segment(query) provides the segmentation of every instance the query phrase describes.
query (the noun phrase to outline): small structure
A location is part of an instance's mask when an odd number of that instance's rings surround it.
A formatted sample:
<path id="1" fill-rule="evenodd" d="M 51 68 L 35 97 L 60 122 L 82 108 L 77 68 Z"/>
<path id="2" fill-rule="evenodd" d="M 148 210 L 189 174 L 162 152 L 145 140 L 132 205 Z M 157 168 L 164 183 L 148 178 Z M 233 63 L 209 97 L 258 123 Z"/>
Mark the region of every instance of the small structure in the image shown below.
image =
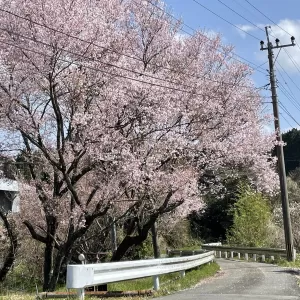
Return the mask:
<path id="1" fill-rule="evenodd" d="M 3 178 L 1 179 L 0 180 L 0 208 L 6 212 L 18 213 L 20 210 L 20 204 L 19 191 L 18 182 L 14 180 Z"/>

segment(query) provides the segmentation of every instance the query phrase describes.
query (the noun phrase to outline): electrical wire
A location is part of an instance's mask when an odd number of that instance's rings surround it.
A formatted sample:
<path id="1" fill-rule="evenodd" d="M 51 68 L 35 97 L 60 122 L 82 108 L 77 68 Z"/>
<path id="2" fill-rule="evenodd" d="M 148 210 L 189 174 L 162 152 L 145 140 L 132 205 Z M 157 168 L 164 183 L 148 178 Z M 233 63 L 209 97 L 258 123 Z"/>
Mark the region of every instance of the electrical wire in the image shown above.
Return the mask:
<path id="1" fill-rule="evenodd" d="M 299 127 L 300 125 L 297 121 L 291 114 L 283 104 L 282 102 L 278 101 L 279 106 L 283 109 L 290 118 L 291 118 Z"/>
<path id="2" fill-rule="evenodd" d="M 251 3 L 247 0 L 244 0 L 250 5 L 257 11 L 270 21 L 279 28 L 285 32 L 289 35 L 292 35 L 279 25 L 277 24 L 267 16 L 263 13 Z M 300 126 L 300 125 L 297 120 L 296 120 L 282 103 L 278 101 L 279 106 L 283 109 L 288 116 L 299 126 Z M 296 84 L 288 74 L 282 67 L 279 63 L 279 62 L 276 63 L 280 66 L 296 87 L 300 90 L 298 86 Z M 280 86 L 279 88 L 283 93 L 287 99 L 291 101 L 291 99 L 292 97 L 288 95 L 288 93 L 284 91 Z M 289 53 L 284 49 L 291 60 L 299 72 L 299 69 L 295 61 L 293 61 L 292 57 L 290 57 Z M 288 121 L 288 124 L 292 127 L 290 123 Z M 300 49 L 299 45 L 297 43 L 298 48 Z M 287 84 L 286 81 L 285 83 Z M 295 98 L 294 100 L 296 100 Z M 293 104 L 293 101 L 292 102 Z"/>
<path id="3" fill-rule="evenodd" d="M 281 83 L 278 80 L 278 84 L 282 85 L 280 86 L 282 87 L 278 86 L 278 87 L 280 90 L 284 89 L 284 92 L 289 96 L 287 96 L 295 107 L 296 107 L 296 109 L 300 111 L 300 104 L 297 99 L 290 87 L 286 81 L 280 69 L 278 68 L 277 70 L 280 77 L 281 77 L 287 88 Z M 278 62 L 278 66 L 287 74 L 286 72 Z"/>
<path id="4" fill-rule="evenodd" d="M 99 68 L 99 71 L 115 76 L 120 77 L 139 82 L 148 84 L 149 85 L 156 86 L 164 88 L 191 94 L 201 96 L 203 96 L 203 94 L 196 93 L 189 91 L 162 85 L 153 83 L 139 79 L 130 77 L 123 75 L 117 74 L 113 74 L 107 71 L 101 70 Z M 132 71 L 132 70 L 107 63 L 101 61 L 93 58 L 87 57 L 79 53 L 74 52 L 69 50 L 67 51 L 62 48 L 56 47 L 58 50 L 63 51 L 68 54 L 70 54 L 81 57 L 82 58 L 94 61 L 98 61 L 102 64 L 114 67 L 118 69 L 120 69 L 128 71 L 136 74 L 141 75 L 141 73 L 136 71 Z M 36 43 L 37 43 L 53 48 L 50 44 L 43 42 L 15 32 L 10 32 L 16 35 L 18 35 L 25 39 L 27 39 Z M 151 75 L 143 74 L 145 76 L 151 77 L 152 79 L 156 79 L 161 80 L 161 81 L 178 85 L 178 82 L 174 82 L 162 79 Z M 37 54 L 49 56 L 50 58 L 50 55 L 37 51 L 32 50 L 27 48 L 17 47 L 23 50 L 34 52 Z M 82 63 L 77 63 L 63 59 L 59 59 L 68 63 L 73 63 L 78 65 L 83 66 Z M 195 88 L 187 85 L 182 85 L 189 88 L 193 89 Z M 238 86 L 241 87 L 245 87 L 251 89 L 251 87 L 247 86 Z M 12 46 L 16 46 L 16 45 L 8 43 L 5 43 Z M 266 98 L 268 97 L 260 96 L 262 98 Z M 234 86 L 234 84 L 230 84 L 228 85 Z M 221 83 L 226 85 L 226 83 L 220 82 Z M 0 30 L 4 30 L 1 28 L 0 26 Z M 91 68 L 87 66 L 86 66 L 84 67 Z M 261 88 L 256 88 L 259 89 Z"/>
<path id="5" fill-rule="evenodd" d="M 285 52 L 289 58 L 292 62 L 295 67 L 298 71 L 299 72 L 300 72 L 300 68 L 298 64 L 291 56 L 288 51 L 284 48 L 283 48 Z"/>
<path id="6" fill-rule="evenodd" d="M 57 58 L 57 60 L 82 67 L 96 71 L 97 71 L 110 75 L 117 77 L 123 78 L 134 81 L 147 84 L 148 85 L 162 88 L 177 91 L 196 96 L 204 96 L 204 94 L 201 94 L 181 89 L 154 83 L 135 78 L 129 77 L 125 75 L 118 74 L 106 71 L 105 70 L 94 67 L 88 66 L 81 63 L 61 58 Z M 3 40 L 0 40 L 0 43 L 2 43 L 19 49 L 25 51 L 31 52 L 39 55 L 44 56 L 52 57 L 52 56 L 43 52 L 38 51 L 31 49 L 23 47 L 21 47 L 17 45 L 9 43 Z M 210 96 L 214 99 L 216 97 Z M 253 96 L 249 96 L 250 99 Z"/>
<path id="7" fill-rule="evenodd" d="M 235 56 L 243 60 L 249 64 L 249 66 L 249 67 L 254 68 L 250 66 L 251 65 L 255 66 L 256 68 L 255 70 L 265 75 L 266 75 L 265 70 L 261 68 L 263 70 L 259 70 L 258 71 L 259 67 L 258 65 L 239 55 L 235 53 L 229 57 L 241 63 L 246 64 L 233 56 Z M 149 0 L 146 0 L 148 3 L 162 11 L 163 11 L 173 19 L 178 22 L 180 22 L 182 21 L 171 14 L 164 10 L 160 7 L 156 5 Z M 187 23 L 182 22 L 183 25 L 190 29 L 194 32 L 197 32 L 197 30 L 186 24 Z M 203 34 L 202 35 L 206 40 L 207 41 L 211 41 L 213 40 Z M 184 30 L 181 30 L 190 36 L 194 36 L 188 32 Z M 222 51 L 218 49 L 217 50 L 217 51 L 222 53 L 223 54 L 227 54 Z"/>
<path id="8" fill-rule="evenodd" d="M 285 96 L 293 105 L 300 113 L 300 109 L 299 104 L 298 106 L 296 101 L 295 103 L 295 101 L 291 96 L 287 90 L 286 90 L 284 86 L 278 86 L 278 88 Z"/>
<path id="9" fill-rule="evenodd" d="M 26 17 L 21 16 L 6 10 L 0 8 L 0 11 L 10 14 L 16 17 L 30 22 L 36 25 L 43 27 L 47 29 L 67 36 L 96 47 L 116 53 L 132 59 L 140 61 L 140 59 L 109 48 L 102 46 L 75 36 L 64 32 L 64 31 L 56 29 L 40 23 L 32 20 Z M 203 75 L 199 76 L 192 75 L 184 72 L 181 74 L 185 75 L 199 79 L 202 78 L 210 81 L 219 83 L 226 84 L 233 86 L 234 84 L 214 80 Z M 174 71 L 174 69 L 159 65 L 155 65 L 155 66 L 160 67 L 167 70 Z M 150 77 L 155 78 L 153 79 L 164 80 L 151 75 L 146 74 L 142 74 L 143 76 Z M 141 75 L 141 72 L 139 72 L 127 69 L 127 71 Z M 118 67 L 120 68 L 125 70 L 126 69 L 122 67 Z M 4 30 L 6 29 L 0 28 L 0 30 Z M 173 84 L 179 84 L 174 82 L 173 82 Z M 22 36 L 26 39 L 27 37 Z M 243 87 L 248 87 L 246 86 L 240 86 Z M 104 64 L 108 64 L 103 62 L 102 62 Z M 17 34 L 21 36 L 21 35 L 17 33 Z M 109 65 L 113 66 L 112 64 Z"/>
<path id="10" fill-rule="evenodd" d="M 274 66 L 280 53 L 282 49 L 283 48 L 280 48 L 275 59 L 274 64 Z"/>
<path id="11" fill-rule="evenodd" d="M 289 121 L 288 122 L 287 118 L 285 118 L 284 114 L 280 113 L 280 117 L 281 115 L 282 117 L 288 124 L 292 129 L 293 127 Z"/>
<path id="12" fill-rule="evenodd" d="M 278 60 L 277 62 L 277 66 L 278 64 L 286 75 L 291 81 L 300 92 L 300 88 L 299 87 L 295 82 L 286 71 L 279 62 Z"/>
<path id="13" fill-rule="evenodd" d="M 292 35 L 289 33 L 283 28 L 279 25 L 277 24 L 271 19 L 257 8 L 251 3 L 247 0 L 244 0 L 250 5 L 257 11 L 271 22 L 285 32 L 289 35 Z"/>
<path id="14" fill-rule="evenodd" d="M 253 11 L 252 11 L 248 8 L 244 6 L 237 0 L 233 0 L 234 2 L 248 12 L 255 18 L 257 18 L 257 15 L 254 14 Z"/>
<path id="15" fill-rule="evenodd" d="M 285 79 L 281 71 L 279 69 L 277 70 L 280 76 L 284 82 L 286 86 L 286 88 L 281 84 L 283 83 L 277 82 L 282 85 L 282 87 L 289 95 L 293 100 L 297 109 L 300 109 L 300 104 L 297 99 L 295 95 L 288 84 L 285 80 Z"/>
<path id="16" fill-rule="evenodd" d="M 220 0 L 217 1 L 219 2 L 233 12 L 237 15 L 244 19 L 244 20 L 248 22 L 253 26 L 258 29 L 264 32 L 265 32 L 265 30 L 261 28 L 251 21 L 236 11 L 222 1 Z"/>
<path id="17" fill-rule="evenodd" d="M 261 40 L 257 37 L 246 31 L 224 18 L 207 7 L 202 4 L 196 0 L 191 0 L 196 3 L 200 6 L 216 16 L 226 22 L 232 26 L 248 35 L 257 40 L 259 41 Z"/>

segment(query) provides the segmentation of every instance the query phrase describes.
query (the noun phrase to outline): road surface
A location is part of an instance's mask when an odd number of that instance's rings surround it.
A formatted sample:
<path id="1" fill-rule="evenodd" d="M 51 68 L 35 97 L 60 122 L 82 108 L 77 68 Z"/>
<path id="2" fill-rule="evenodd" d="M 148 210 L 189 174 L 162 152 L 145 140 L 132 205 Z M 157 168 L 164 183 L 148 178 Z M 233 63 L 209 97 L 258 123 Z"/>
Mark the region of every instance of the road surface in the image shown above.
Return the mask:
<path id="1" fill-rule="evenodd" d="M 300 289 L 297 284 L 297 278 L 295 275 L 296 271 L 289 269 L 277 267 L 273 265 L 262 263 L 249 262 L 229 260 L 223 260 L 221 259 L 216 261 L 220 265 L 221 269 L 219 274 L 213 278 L 206 280 L 193 289 L 182 291 L 178 293 L 159 298 L 161 300 L 236 300 L 293 300 L 300 299 Z"/>

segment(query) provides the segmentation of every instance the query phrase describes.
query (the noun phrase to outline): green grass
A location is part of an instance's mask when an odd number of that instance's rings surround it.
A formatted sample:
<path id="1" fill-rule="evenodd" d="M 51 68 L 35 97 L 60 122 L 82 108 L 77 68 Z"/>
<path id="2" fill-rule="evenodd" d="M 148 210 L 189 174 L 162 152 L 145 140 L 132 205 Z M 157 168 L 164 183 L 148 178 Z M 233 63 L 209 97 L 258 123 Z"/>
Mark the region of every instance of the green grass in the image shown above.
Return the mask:
<path id="1" fill-rule="evenodd" d="M 188 289 L 198 284 L 202 280 L 209 277 L 214 276 L 219 269 L 219 266 L 215 263 L 210 263 L 212 264 L 207 264 L 186 272 L 186 276 L 180 279 L 179 272 L 163 275 L 160 276 L 160 290 L 154 294 L 154 298 L 156 296 L 166 295 L 180 290 Z M 144 290 L 153 289 L 152 277 L 147 278 L 138 279 L 109 284 L 107 289 L 110 291 L 123 291 Z M 18 293 L 4 290 L 0 292 L 0 300 L 31 300 L 35 299 L 35 293 L 28 294 L 22 293 Z M 126 297 L 126 300 L 131 300 L 129 299 L 138 300 L 142 298 L 140 297 Z M 92 298 L 86 297 L 86 299 L 100 299 L 98 298 Z M 124 298 L 117 298 L 118 300 L 122 300 Z M 144 300 L 147 297 L 142 297 Z M 60 291 L 64 291 L 61 288 Z"/>
<path id="2" fill-rule="evenodd" d="M 165 290 L 167 294 L 168 293 L 174 291 L 191 287 L 195 285 L 202 279 L 212 276 L 219 270 L 219 266 L 215 262 L 209 265 L 207 264 L 186 272 L 186 276 L 180 279 L 179 272 L 162 275 L 160 277 L 160 293 Z M 132 280 L 109 284 L 107 289 L 110 291 L 143 290 L 152 289 L 153 287 L 152 277 L 142 279 Z"/>
<path id="3" fill-rule="evenodd" d="M 275 260 L 275 263 L 279 265 L 279 266 L 286 267 L 296 268 L 300 268 L 300 255 L 297 254 L 296 259 L 294 262 L 289 262 L 285 259 L 282 258 Z"/>
<path id="4" fill-rule="evenodd" d="M 161 286 L 161 290 L 156 293 L 156 295 L 164 295 L 172 293 L 181 290 L 187 289 L 193 287 L 199 283 L 200 281 L 204 279 L 215 275 L 220 268 L 216 263 L 212 263 L 209 265 L 207 264 L 194 269 L 187 272 L 185 277 L 180 279 L 180 280 L 171 281 L 167 284 L 164 287 L 162 283 Z"/>

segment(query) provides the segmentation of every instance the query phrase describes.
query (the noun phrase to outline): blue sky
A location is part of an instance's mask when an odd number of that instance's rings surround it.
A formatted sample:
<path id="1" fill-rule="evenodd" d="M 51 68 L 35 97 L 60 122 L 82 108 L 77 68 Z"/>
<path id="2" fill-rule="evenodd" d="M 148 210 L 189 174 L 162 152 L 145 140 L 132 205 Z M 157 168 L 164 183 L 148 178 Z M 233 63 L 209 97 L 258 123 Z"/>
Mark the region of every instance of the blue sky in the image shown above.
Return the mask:
<path id="1" fill-rule="evenodd" d="M 194 29 L 202 29 L 211 30 L 221 34 L 225 43 L 232 44 L 235 48 L 235 53 L 258 66 L 268 61 L 267 56 L 267 51 L 260 51 L 260 40 L 266 41 L 266 36 L 264 30 L 264 26 L 271 25 L 271 34 L 275 37 L 270 37 L 273 42 L 277 36 L 283 44 L 290 43 L 290 34 L 295 36 L 296 40 L 296 45 L 299 41 L 299 46 L 286 48 L 286 52 L 282 49 L 278 56 L 276 64 L 276 73 L 279 87 L 278 92 L 279 101 L 287 109 L 287 113 L 280 107 L 280 118 L 282 132 L 294 127 L 300 128 L 300 108 L 300 0 L 247 0 L 254 6 L 252 6 L 245 0 L 195 0 L 197 1 L 233 24 L 238 27 L 243 29 L 254 37 L 250 36 L 234 27 L 205 9 L 198 4 L 193 0 L 164 0 L 175 17 L 181 18 L 183 22 Z M 267 63 L 258 69 L 262 72 L 254 72 L 253 79 L 257 87 L 263 86 L 269 82 L 267 71 L 268 65 Z M 266 104 L 265 112 L 272 113 L 272 104 Z M 229 9 L 228 6 L 253 23 L 252 24 L 242 18 Z M 183 30 L 193 33 L 191 29 L 183 25 Z M 276 24 L 274 24 L 259 12 L 255 8 L 262 12 Z M 270 91 L 263 91 L 262 95 L 270 96 Z M 277 56 L 278 50 L 273 53 Z M 221 2 L 227 5 L 228 7 L 224 6 Z M 254 26 L 258 26 L 261 30 Z"/>

